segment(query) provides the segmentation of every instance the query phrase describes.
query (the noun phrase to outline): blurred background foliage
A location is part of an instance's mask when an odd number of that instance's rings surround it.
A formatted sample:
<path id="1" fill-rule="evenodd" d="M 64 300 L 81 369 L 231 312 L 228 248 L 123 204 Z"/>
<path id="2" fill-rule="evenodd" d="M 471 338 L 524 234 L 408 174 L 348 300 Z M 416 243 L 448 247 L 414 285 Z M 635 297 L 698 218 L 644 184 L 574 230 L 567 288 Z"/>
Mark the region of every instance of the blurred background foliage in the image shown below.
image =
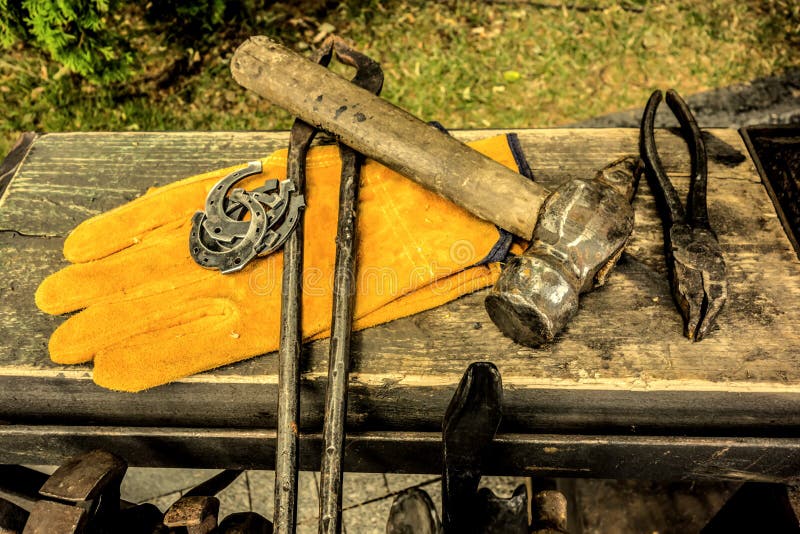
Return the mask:
<path id="1" fill-rule="evenodd" d="M 652 88 L 676 87 L 683 95 L 775 74 L 800 66 L 800 0 L 669 0 L 661 2 L 642 0 L 443 1 L 433 2 L 402 0 L 268 2 L 253 0 L 153 0 L 143 3 L 108 0 L 0 0 L 0 154 L 5 154 L 20 131 L 278 129 L 291 125 L 290 116 L 237 86 L 228 73 L 228 61 L 235 47 L 252 34 L 266 34 L 306 53 L 330 33 L 336 33 L 382 63 L 387 77 L 383 96 L 427 120 L 438 120 L 450 128 L 555 126 L 643 104 Z"/>

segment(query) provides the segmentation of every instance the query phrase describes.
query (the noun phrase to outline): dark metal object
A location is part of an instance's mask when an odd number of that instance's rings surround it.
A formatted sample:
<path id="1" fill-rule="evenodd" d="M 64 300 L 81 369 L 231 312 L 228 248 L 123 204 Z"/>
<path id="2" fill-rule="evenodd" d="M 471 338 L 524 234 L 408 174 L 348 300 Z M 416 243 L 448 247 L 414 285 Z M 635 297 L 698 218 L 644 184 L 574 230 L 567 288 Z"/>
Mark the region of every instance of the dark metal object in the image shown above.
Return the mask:
<path id="1" fill-rule="evenodd" d="M 531 526 L 533 534 L 565 534 L 567 530 L 568 517 L 567 513 L 568 509 L 568 503 L 566 498 L 561 492 L 554 490 L 543 490 L 534 494 L 532 498 L 532 517 Z"/>
<path id="2" fill-rule="evenodd" d="M 163 522 L 165 526 L 190 534 L 204 534 L 209 532 L 220 533 L 261 533 L 263 528 L 269 528 L 268 532 L 272 533 L 272 524 L 261 516 L 257 514 L 246 513 L 230 516 L 217 527 L 219 511 L 219 500 L 214 496 L 234 482 L 243 471 L 239 469 L 228 469 L 217 474 L 186 492 L 172 505 L 164 516 Z"/>
<path id="3" fill-rule="evenodd" d="M 528 534 L 528 496 L 524 485 L 519 485 L 515 490 L 510 498 L 497 497 L 489 488 L 481 488 L 478 492 L 474 514 L 477 520 L 473 527 L 473 532 L 484 534 L 502 534 L 511 533 Z"/>
<path id="4" fill-rule="evenodd" d="M 400 493 L 394 500 L 390 511 L 385 534 L 440 534 L 442 527 L 435 506 L 427 492 L 418 488 L 410 488 Z"/>
<path id="5" fill-rule="evenodd" d="M 279 379 L 277 437 L 275 457 L 274 512 L 273 521 L 275 531 L 280 534 L 294 533 L 295 529 L 297 504 L 298 453 L 299 441 L 300 359 L 302 339 L 302 282 L 303 264 L 304 218 L 301 211 L 296 226 L 285 243 L 283 262 L 280 339 L 278 355 L 279 361 Z M 303 195 L 305 190 L 305 169 L 307 153 L 317 132 L 316 128 L 296 118 L 291 131 L 287 160 L 287 179 L 298 193 Z M 312 60 L 326 66 L 331 58 L 330 45 L 324 44 L 313 55 Z"/>
<path id="6" fill-rule="evenodd" d="M 0 496 L 10 500 L 25 510 L 30 511 L 33 507 L 42 498 L 38 491 L 45 483 L 50 475 L 21 465 L 0 465 Z"/>
<path id="7" fill-rule="evenodd" d="M 634 213 L 630 203 L 635 191 L 639 175 L 638 159 L 626 156 L 602 169 L 593 180 L 574 179 L 561 186 L 545 201 L 529 248 L 521 255 L 510 259 L 485 301 L 486 310 L 493 321 L 504 334 L 519 343 L 534 347 L 553 340 L 578 310 L 578 295 L 602 284 L 620 256 L 633 230 Z"/>
<path id="8" fill-rule="evenodd" d="M 478 362 L 470 365 L 463 377 L 446 412 L 443 426 L 444 466 L 442 501 L 445 533 L 514 533 L 525 534 L 529 533 L 528 494 L 525 484 L 518 486 L 510 498 L 499 498 L 488 488 L 477 489 L 486 464 L 487 454 L 502 417 L 502 381 L 496 366 L 487 362 Z M 540 534 L 566 532 L 567 513 L 567 499 L 558 491 L 547 490 L 536 493 L 533 498 L 532 527 Z"/>
<path id="9" fill-rule="evenodd" d="M 228 515 L 219 525 L 213 534 L 273 534 L 273 524 L 269 521 L 259 514 L 252 512 L 242 512 Z"/>
<path id="10" fill-rule="evenodd" d="M 0 534 L 19 534 L 22 532 L 29 515 L 28 511 L 7 500 L 0 498 Z"/>
<path id="11" fill-rule="evenodd" d="M 43 500 L 36 503 L 32 509 L 22 534 L 82 534 L 86 531 L 89 520 L 89 512 L 83 508 L 52 501 Z"/>
<path id="12" fill-rule="evenodd" d="M 502 417 L 502 381 L 497 368 L 489 362 L 477 362 L 470 365 L 463 376 L 452 398 L 444 417 L 442 434 L 443 448 L 442 506 L 443 533 L 511 533 L 528 534 L 528 503 L 526 487 L 521 484 L 510 498 L 500 498 L 487 488 L 478 489 L 489 449 Z M 435 509 L 426 493 L 416 489 L 416 493 L 400 494 L 393 504 L 386 532 L 438 532 L 438 523 L 431 520 L 436 517 Z"/>
<path id="13" fill-rule="evenodd" d="M 98 499 L 102 497 L 113 497 L 116 493 L 116 501 L 119 501 L 119 485 L 127 470 L 127 464 L 122 458 L 102 450 L 94 450 L 86 454 L 73 458 L 59 467 L 48 479 L 40 489 L 40 494 L 45 497 L 76 503 L 91 502 L 95 505 L 99 505 Z"/>
<path id="14" fill-rule="evenodd" d="M 277 533 L 293 533 L 296 519 L 297 485 L 298 470 L 297 465 L 300 374 L 299 370 L 302 335 L 301 312 L 304 225 L 301 213 L 297 225 L 284 246 L 282 285 L 281 320 L 279 351 L 279 379 L 277 437 L 275 463 L 274 524 Z M 292 128 L 287 165 L 287 178 L 292 181 L 297 191 L 303 192 L 305 187 L 305 161 L 307 152 L 316 133 L 314 128 L 298 120 Z"/>
<path id="15" fill-rule="evenodd" d="M 174 530 L 175 534 L 182 532 L 189 534 L 207 534 L 211 532 L 218 526 L 219 501 L 216 497 L 208 496 L 195 496 L 193 497 L 183 497 L 171 505 L 164 516 L 163 524 L 172 529 L 182 528 L 186 530 Z"/>
<path id="16" fill-rule="evenodd" d="M 478 362 L 470 365 L 461 380 L 445 413 L 442 433 L 443 449 L 442 505 L 444 530 L 445 534 L 473 532 L 475 524 L 476 497 L 486 455 L 502 417 L 502 383 L 499 373 L 493 364 L 486 362 Z"/>
<path id="17" fill-rule="evenodd" d="M 372 93 L 351 83 L 263 36 L 249 38 L 238 48 L 231 59 L 231 72 L 237 82 L 309 123 L 335 135 L 340 142 L 381 163 L 471 212 L 478 217 L 491 222 L 525 239 L 530 239 L 541 207 L 549 192 L 541 186 L 478 152 Z"/>
<path id="18" fill-rule="evenodd" d="M 702 530 L 701 534 L 725 534 L 737 532 L 754 533 L 794 534 L 800 533 L 800 496 L 796 487 L 774 484 L 754 482 L 745 482 L 706 525 Z"/>
<path id="19" fill-rule="evenodd" d="M 670 279 L 673 295 L 685 321 L 685 334 L 691 341 L 701 341 L 710 331 L 727 298 L 727 284 L 725 278 L 725 264 L 717 237 L 710 225 L 707 210 L 707 156 L 700 130 L 689 108 L 674 89 L 667 91 L 666 98 L 667 104 L 680 123 L 682 134 L 687 141 L 691 158 L 691 172 L 690 187 L 685 210 L 677 193 L 665 171 L 658 154 L 655 143 L 654 126 L 655 115 L 662 98 L 662 92 L 657 90 L 650 97 L 644 111 L 641 127 L 641 155 L 651 187 L 658 203 L 665 229 L 665 251 L 670 272 Z"/>
<path id="20" fill-rule="evenodd" d="M 478 492 L 478 486 L 485 468 L 488 452 L 502 417 L 502 380 L 496 367 L 488 362 L 477 362 L 470 365 L 461 380 L 444 416 L 442 437 L 443 441 L 443 456 L 442 501 L 444 533 L 488 533 L 492 532 L 515 533 L 527 533 L 527 495 L 524 486 L 518 487 L 510 499 L 497 498 L 491 490 L 485 488 Z"/>
<path id="21" fill-rule="evenodd" d="M 753 126 L 742 128 L 740 132 L 758 171 L 774 205 L 788 237 L 796 253 L 800 258 L 800 127 L 794 126 Z"/>
<path id="22" fill-rule="evenodd" d="M 56 470 L 48 479 L 38 492 L 44 497 L 55 501 L 70 503 L 74 506 L 86 511 L 93 524 L 95 529 L 106 528 L 114 522 L 120 510 L 120 485 L 127 470 L 127 463 L 120 457 L 102 450 L 94 450 L 86 454 L 72 458 Z M 37 504 L 31 512 L 31 520 L 37 517 Z"/>
<path id="23" fill-rule="evenodd" d="M 41 486 L 39 493 L 42 498 L 33 505 L 24 532 L 29 533 L 47 532 L 53 534 L 80 533 L 87 529 L 98 533 L 122 531 L 118 526 L 118 517 L 121 509 L 120 486 L 128 465 L 121 457 L 99 450 L 94 450 L 70 459 L 56 470 Z"/>
<path id="24" fill-rule="evenodd" d="M 324 448 L 321 459 L 319 533 L 341 533 L 341 509 L 345 427 L 347 408 L 347 392 L 350 361 L 350 341 L 355 293 L 356 217 L 358 206 L 358 189 L 363 156 L 347 146 L 340 143 L 339 147 L 342 163 L 336 243 L 337 243 L 334 272 L 333 303 L 325 416 L 323 427 L 323 438 Z M 349 47 L 341 39 L 332 39 L 332 44 L 339 61 L 357 69 L 352 83 L 376 95 L 380 93 L 383 83 L 383 74 L 379 64 Z"/>
<path id="25" fill-rule="evenodd" d="M 282 245 L 294 228 L 305 205 L 302 193 L 298 192 L 291 180 L 266 180 L 265 185 L 249 192 L 233 186 L 242 179 L 262 172 L 261 161 L 253 161 L 245 168 L 233 172 L 215 184 L 206 198 L 205 211 L 198 211 L 192 218 L 192 228 L 189 240 L 190 253 L 195 262 L 204 267 L 220 269 L 224 275 L 241 270 L 247 263 L 260 254 L 268 254 Z M 244 221 L 243 217 L 247 212 L 251 213 L 250 221 Z"/>
<path id="26" fill-rule="evenodd" d="M 154 505 L 149 503 L 134 505 L 126 509 L 122 509 L 116 519 L 112 532 L 115 534 L 167 534 L 168 528 L 162 523 L 163 515 L 161 510 Z"/>

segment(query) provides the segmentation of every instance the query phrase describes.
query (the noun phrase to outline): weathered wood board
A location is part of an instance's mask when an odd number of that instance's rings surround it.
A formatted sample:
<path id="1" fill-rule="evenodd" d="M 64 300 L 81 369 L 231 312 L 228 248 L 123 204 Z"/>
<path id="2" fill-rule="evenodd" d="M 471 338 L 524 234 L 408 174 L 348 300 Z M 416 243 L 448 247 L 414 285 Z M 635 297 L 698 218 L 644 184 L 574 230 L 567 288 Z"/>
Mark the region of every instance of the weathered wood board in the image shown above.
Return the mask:
<path id="1" fill-rule="evenodd" d="M 800 265 L 736 130 L 709 130 L 705 132 L 709 155 L 709 213 L 728 265 L 729 297 L 716 330 L 699 344 L 682 337 L 682 320 L 671 298 L 664 260 L 661 226 L 647 183 L 641 183 L 635 203 L 636 227 L 632 241 L 606 286 L 582 298 L 580 311 L 556 343 L 534 350 L 514 344 L 497 331 L 483 309 L 483 292 L 472 294 L 443 307 L 354 334 L 350 428 L 436 430 L 457 382 L 470 361 L 492 360 L 502 372 L 506 403 L 505 430 L 516 432 L 675 432 L 700 435 L 797 435 L 800 428 Z M 32 296 L 41 279 L 66 264 L 60 254 L 64 237 L 79 221 L 132 199 L 151 186 L 256 158 L 286 145 L 286 132 L 167 133 L 84 133 L 50 134 L 37 138 L 0 200 L 0 420 L 23 423 L 103 424 L 190 426 L 273 427 L 277 394 L 277 357 L 266 355 L 137 394 L 114 393 L 93 385 L 90 366 L 61 366 L 50 363 L 45 345 L 54 328 L 63 320 L 39 313 Z M 535 177 L 550 188 L 574 176 L 592 176 L 596 170 L 617 157 L 638 152 L 637 129 L 575 130 L 519 130 L 519 136 Z M 321 425 L 327 360 L 327 341 L 308 344 L 304 357 L 303 427 L 311 429 Z M 663 129 L 657 135 L 661 156 L 684 195 L 687 187 L 688 155 L 679 135 Z M 497 131 L 455 132 L 461 138 L 479 138 Z"/>

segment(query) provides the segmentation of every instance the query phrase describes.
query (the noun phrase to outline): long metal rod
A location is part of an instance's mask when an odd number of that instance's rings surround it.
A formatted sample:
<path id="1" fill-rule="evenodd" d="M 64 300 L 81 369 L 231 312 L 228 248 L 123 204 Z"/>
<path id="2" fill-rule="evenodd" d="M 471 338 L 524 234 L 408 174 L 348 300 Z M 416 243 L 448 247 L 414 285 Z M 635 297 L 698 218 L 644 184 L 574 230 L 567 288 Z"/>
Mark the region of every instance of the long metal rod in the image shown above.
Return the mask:
<path id="1" fill-rule="evenodd" d="M 319 534 L 338 534 L 341 530 L 342 480 L 343 476 L 344 446 L 350 360 L 350 343 L 356 288 L 355 284 L 356 268 L 356 221 L 360 172 L 363 156 L 355 150 L 340 142 L 341 173 L 334 273 L 333 302 L 325 417 L 323 428 L 323 450 L 321 460 Z M 383 84 L 383 73 L 378 63 L 351 48 L 337 37 L 325 42 L 332 46 L 340 62 L 356 68 L 356 73 L 351 85 L 367 90 L 372 94 L 379 94 Z"/>
<path id="2" fill-rule="evenodd" d="M 298 465 L 300 390 L 300 361 L 302 342 L 302 293 L 304 226 L 304 214 L 301 210 L 296 227 L 284 245 L 279 355 L 279 382 L 275 469 L 273 529 L 276 534 L 293 534 L 296 529 Z M 296 118 L 291 131 L 287 160 L 287 179 L 291 180 L 298 194 L 305 195 L 305 183 L 306 157 L 318 129 Z M 310 61 L 327 66 L 332 56 L 332 43 L 324 42 L 311 56 Z"/>
<path id="3" fill-rule="evenodd" d="M 287 534 L 295 531 L 296 516 L 299 436 L 298 431 L 300 374 L 299 369 L 302 338 L 302 317 L 301 313 L 304 224 L 304 217 L 301 211 L 296 227 L 284 245 L 281 312 L 280 344 L 278 353 L 279 363 L 279 382 L 274 499 L 274 532 Z M 297 119 L 292 129 L 287 165 L 287 177 L 293 181 L 297 192 L 303 194 L 305 186 L 305 157 L 315 133 L 314 128 Z"/>
<path id="4" fill-rule="evenodd" d="M 341 519 L 344 431 L 347 409 L 347 392 L 350 361 L 350 342 L 355 290 L 356 219 L 360 163 L 361 155 L 341 144 L 342 172 L 340 190 L 334 282 L 333 306 L 325 416 L 323 428 L 324 447 L 321 461 L 319 533 L 339 533 L 341 529 Z"/>

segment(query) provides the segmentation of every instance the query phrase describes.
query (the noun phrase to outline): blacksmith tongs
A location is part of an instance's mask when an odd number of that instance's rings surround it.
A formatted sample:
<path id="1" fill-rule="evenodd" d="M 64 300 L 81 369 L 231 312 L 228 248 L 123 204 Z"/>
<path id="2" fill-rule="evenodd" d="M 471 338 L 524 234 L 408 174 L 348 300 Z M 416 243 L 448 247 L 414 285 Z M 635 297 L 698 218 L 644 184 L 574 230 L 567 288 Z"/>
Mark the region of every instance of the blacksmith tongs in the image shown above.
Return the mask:
<path id="1" fill-rule="evenodd" d="M 673 89 L 666 92 L 666 102 L 680 123 L 682 134 L 688 145 L 691 162 L 691 172 L 689 192 L 685 210 L 677 193 L 665 171 L 655 146 L 654 123 L 655 115 L 662 98 L 662 91 L 656 90 L 649 99 L 643 115 L 640 133 L 640 149 L 648 180 L 659 207 L 664 225 L 665 239 L 665 249 L 673 295 L 685 321 L 685 334 L 691 341 L 700 341 L 711 329 L 727 297 L 726 270 L 719 242 L 709 223 L 707 208 L 707 156 L 705 146 L 697 122 L 683 99 Z"/>

